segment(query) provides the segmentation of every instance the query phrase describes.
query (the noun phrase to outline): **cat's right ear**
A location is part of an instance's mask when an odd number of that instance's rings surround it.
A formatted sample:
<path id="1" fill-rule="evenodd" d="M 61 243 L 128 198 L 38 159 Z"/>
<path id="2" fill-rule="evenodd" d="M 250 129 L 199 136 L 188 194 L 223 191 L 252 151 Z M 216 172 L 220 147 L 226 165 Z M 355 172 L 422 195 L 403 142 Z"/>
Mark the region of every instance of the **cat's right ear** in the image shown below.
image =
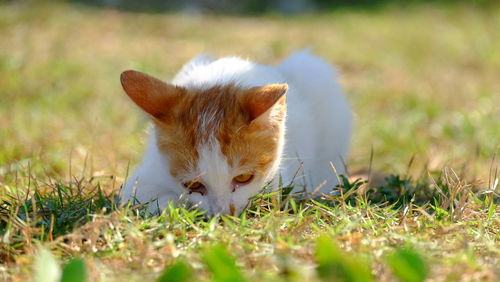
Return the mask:
<path id="1" fill-rule="evenodd" d="M 245 92 L 243 102 L 243 107 L 248 113 L 251 121 L 256 120 L 259 118 L 264 119 L 268 119 L 264 116 L 269 116 L 271 108 L 277 104 L 281 105 L 277 111 L 280 112 L 280 116 L 284 116 L 286 108 L 285 103 L 285 95 L 288 89 L 288 84 L 270 84 L 265 86 L 255 87 L 249 89 Z"/>
<path id="2" fill-rule="evenodd" d="M 131 70 L 123 71 L 120 77 L 123 88 L 128 96 L 141 108 L 152 116 L 160 120 L 162 120 L 175 105 L 185 91 L 184 89 L 164 82 L 158 79 L 138 71 Z"/>

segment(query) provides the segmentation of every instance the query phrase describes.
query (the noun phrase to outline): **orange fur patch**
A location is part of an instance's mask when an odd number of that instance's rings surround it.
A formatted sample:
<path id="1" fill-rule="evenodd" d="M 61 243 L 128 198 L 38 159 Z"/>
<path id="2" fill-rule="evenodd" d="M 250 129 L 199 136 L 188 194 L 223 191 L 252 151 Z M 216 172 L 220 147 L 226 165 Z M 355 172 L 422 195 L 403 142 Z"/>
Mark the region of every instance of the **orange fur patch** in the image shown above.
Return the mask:
<path id="1" fill-rule="evenodd" d="M 208 144 L 213 138 L 219 142 L 221 151 L 227 159 L 230 166 L 237 166 L 258 173 L 269 169 L 274 160 L 278 157 L 277 152 L 282 134 L 285 115 L 285 98 L 286 86 L 275 85 L 271 88 L 259 87 L 248 89 L 242 89 L 232 85 L 226 86 L 218 86 L 205 90 L 185 90 L 182 95 L 177 96 L 177 100 L 173 106 L 167 110 L 170 114 L 161 116 L 169 118 L 156 119 L 158 147 L 170 157 L 171 173 L 174 177 L 189 172 L 195 168 L 198 157 L 198 148 L 203 144 Z M 260 98 L 260 102 L 255 102 L 251 96 Z M 264 90 L 269 91 L 264 94 L 259 92 Z M 266 110 L 276 104 L 271 111 Z"/>

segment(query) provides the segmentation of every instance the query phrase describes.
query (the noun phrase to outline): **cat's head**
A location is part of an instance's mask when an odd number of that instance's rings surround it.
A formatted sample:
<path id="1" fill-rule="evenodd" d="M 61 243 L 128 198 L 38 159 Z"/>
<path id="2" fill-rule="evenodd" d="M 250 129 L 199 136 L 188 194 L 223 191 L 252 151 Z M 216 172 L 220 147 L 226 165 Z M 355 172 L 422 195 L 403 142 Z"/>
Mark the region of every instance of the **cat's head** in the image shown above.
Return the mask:
<path id="1" fill-rule="evenodd" d="M 183 191 L 190 203 L 197 205 L 209 214 L 239 214 L 248 204 L 249 198 L 259 193 L 269 180 L 274 176 L 279 164 L 284 142 L 284 129 L 286 113 L 285 96 L 287 84 L 274 84 L 248 88 L 243 88 L 234 83 L 202 88 L 188 88 L 169 84 L 137 71 L 124 71 L 121 76 L 122 85 L 129 97 L 140 107 L 151 116 L 156 128 L 156 139 L 159 150 L 169 164 L 170 171 L 164 173 L 170 173 L 177 183 L 177 188 Z"/>

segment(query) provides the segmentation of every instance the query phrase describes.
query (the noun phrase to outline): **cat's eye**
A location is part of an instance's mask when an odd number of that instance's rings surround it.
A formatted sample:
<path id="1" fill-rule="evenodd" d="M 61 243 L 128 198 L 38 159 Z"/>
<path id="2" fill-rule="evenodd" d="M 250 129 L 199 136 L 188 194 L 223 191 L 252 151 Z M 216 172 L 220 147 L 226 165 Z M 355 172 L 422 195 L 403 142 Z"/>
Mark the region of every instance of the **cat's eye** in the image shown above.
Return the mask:
<path id="1" fill-rule="evenodd" d="M 198 181 L 193 181 L 184 183 L 183 182 L 183 186 L 189 190 L 189 194 L 196 193 L 200 193 L 201 195 L 205 195 L 207 190 L 204 184 Z"/>
<path id="2" fill-rule="evenodd" d="M 253 174 L 241 174 L 233 178 L 233 182 L 234 181 L 240 184 L 246 184 L 252 181 L 252 180 L 254 176 Z"/>

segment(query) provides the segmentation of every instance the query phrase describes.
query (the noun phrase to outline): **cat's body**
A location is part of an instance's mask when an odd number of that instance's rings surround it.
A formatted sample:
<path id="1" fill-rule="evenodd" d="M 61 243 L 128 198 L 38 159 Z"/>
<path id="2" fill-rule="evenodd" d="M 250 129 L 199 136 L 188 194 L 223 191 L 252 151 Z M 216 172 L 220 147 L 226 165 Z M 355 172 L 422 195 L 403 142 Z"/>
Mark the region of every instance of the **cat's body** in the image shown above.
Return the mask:
<path id="1" fill-rule="evenodd" d="M 233 57 L 216 60 L 203 56 L 196 57 L 181 70 L 170 84 L 164 85 L 152 78 L 133 71 L 125 72 L 122 76 L 122 83 L 127 93 L 139 106 L 152 115 L 155 124 L 143 162 L 125 184 L 122 193 L 122 200 L 137 199 L 140 203 L 158 199 L 158 206 L 163 209 L 171 201 L 177 201 L 182 195 L 192 204 L 196 204 L 210 214 L 221 213 L 240 213 L 246 206 L 249 198 L 260 192 L 265 184 L 280 177 L 285 185 L 294 182 L 297 190 L 304 186 L 310 192 L 319 186 L 319 192 L 328 193 L 338 182 L 330 163 L 334 165 L 339 174 L 345 173 L 343 161 L 346 157 L 350 138 L 351 116 L 350 109 L 335 79 L 335 71 L 321 59 L 303 51 L 293 54 L 276 67 L 261 65 Z M 157 98 L 163 95 L 174 97 L 167 101 Z M 143 93 L 156 93 L 151 97 Z"/>

